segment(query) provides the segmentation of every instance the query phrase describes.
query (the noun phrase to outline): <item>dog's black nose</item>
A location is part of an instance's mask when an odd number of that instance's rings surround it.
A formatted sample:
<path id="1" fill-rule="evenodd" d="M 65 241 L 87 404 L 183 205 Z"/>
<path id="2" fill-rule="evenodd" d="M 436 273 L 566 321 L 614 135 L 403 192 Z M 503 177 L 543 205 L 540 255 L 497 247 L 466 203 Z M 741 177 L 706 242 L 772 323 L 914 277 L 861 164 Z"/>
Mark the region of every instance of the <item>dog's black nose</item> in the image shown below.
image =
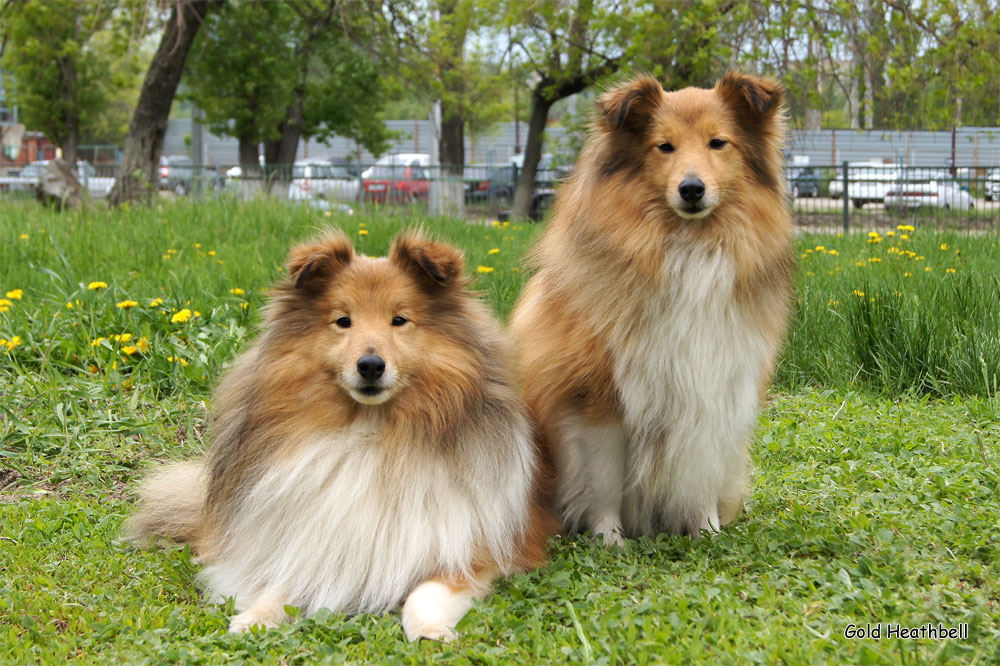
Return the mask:
<path id="1" fill-rule="evenodd" d="M 383 359 L 376 355 L 367 355 L 361 357 L 357 363 L 357 369 L 359 374 L 366 380 L 371 381 L 379 379 L 383 374 L 385 370 L 385 363 Z"/>
<path id="2" fill-rule="evenodd" d="M 703 198 L 705 191 L 705 186 L 702 180 L 697 178 L 687 178 L 680 183 L 678 188 L 681 197 L 685 202 L 692 203 L 697 202 Z"/>

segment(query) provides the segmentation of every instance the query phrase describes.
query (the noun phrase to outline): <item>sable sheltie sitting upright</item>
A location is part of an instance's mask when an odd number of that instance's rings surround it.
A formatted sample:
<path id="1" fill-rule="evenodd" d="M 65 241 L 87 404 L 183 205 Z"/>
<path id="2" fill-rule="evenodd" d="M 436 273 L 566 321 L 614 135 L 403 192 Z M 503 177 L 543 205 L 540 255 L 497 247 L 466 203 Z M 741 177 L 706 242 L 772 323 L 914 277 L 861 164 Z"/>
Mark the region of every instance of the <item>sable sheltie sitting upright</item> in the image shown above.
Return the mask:
<path id="1" fill-rule="evenodd" d="M 521 350 L 526 399 L 552 452 L 556 469 L 557 501 L 567 527 L 603 533 L 605 543 L 621 543 L 622 538 L 664 531 L 698 536 L 702 530 L 716 531 L 739 513 L 746 488 L 748 443 L 786 326 L 791 294 L 792 226 L 784 189 L 782 148 L 785 126 L 781 86 L 773 80 L 729 73 L 712 89 L 689 88 L 667 93 L 654 78 L 641 77 L 607 92 L 598 101 L 596 119 L 572 177 L 560 188 L 552 221 L 532 254 L 537 271 L 526 287 L 512 317 L 512 328 Z"/>
<path id="2" fill-rule="evenodd" d="M 293 248 L 288 261 L 289 278 L 274 289 L 261 336 L 225 376 L 216 395 L 213 441 L 205 459 L 169 465 L 148 479 L 140 489 L 141 506 L 128 527 L 132 541 L 147 544 L 153 535 L 186 542 L 207 566 L 201 575 L 212 599 L 234 596 L 238 613 L 230 622 L 232 632 L 285 620 L 285 605 L 299 606 L 307 617 L 321 607 L 351 613 L 386 611 L 403 603 L 402 624 L 408 638 L 452 639 L 454 626 L 498 575 L 536 566 L 541 561 L 550 521 L 536 500 L 536 451 L 502 332 L 485 305 L 468 290 L 460 251 L 411 232 L 394 241 L 388 259 L 358 256 L 345 236 L 334 232 L 319 241 Z"/>

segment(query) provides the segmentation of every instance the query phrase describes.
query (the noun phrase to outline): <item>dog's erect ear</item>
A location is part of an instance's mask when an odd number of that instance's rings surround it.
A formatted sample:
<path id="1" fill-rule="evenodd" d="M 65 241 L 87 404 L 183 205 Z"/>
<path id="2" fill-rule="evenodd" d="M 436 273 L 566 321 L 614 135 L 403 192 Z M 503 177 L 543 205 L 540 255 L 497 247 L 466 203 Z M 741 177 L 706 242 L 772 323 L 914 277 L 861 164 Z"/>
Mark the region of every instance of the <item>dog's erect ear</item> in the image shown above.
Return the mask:
<path id="1" fill-rule="evenodd" d="M 427 285 L 437 287 L 448 287 L 460 283 L 465 265 L 463 252 L 450 245 L 431 240 L 418 231 L 409 231 L 401 234 L 394 240 L 389 253 L 390 261 Z"/>
<path id="2" fill-rule="evenodd" d="M 659 82 L 652 77 L 644 75 L 618 86 L 603 94 L 598 100 L 597 105 L 600 120 L 610 129 L 615 130 L 625 129 L 632 131 L 638 131 L 644 128 L 662 100 L 663 89 Z"/>
<path id="3" fill-rule="evenodd" d="M 355 255 L 354 248 L 346 235 L 339 231 L 331 233 L 317 241 L 296 246 L 290 252 L 286 266 L 297 290 L 319 284 L 332 278 L 352 261 Z"/>
<path id="4" fill-rule="evenodd" d="M 734 113 L 739 124 L 746 127 L 757 128 L 774 116 L 780 110 L 784 94 L 784 86 L 773 79 L 751 76 L 734 72 L 728 72 L 716 83 L 716 91 Z"/>

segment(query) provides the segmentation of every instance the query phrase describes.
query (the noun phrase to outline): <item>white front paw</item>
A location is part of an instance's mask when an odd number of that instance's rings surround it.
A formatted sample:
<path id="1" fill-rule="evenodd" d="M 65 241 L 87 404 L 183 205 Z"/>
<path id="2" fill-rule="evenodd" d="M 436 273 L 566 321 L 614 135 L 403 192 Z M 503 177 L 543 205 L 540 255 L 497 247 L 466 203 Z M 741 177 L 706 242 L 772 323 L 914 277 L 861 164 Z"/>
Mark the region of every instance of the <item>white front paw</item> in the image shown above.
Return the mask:
<path id="1" fill-rule="evenodd" d="M 603 538 L 604 547 L 614 547 L 623 548 L 625 545 L 621 523 L 617 517 L 606 517 L 596 522 L 592 530 L 595 536 L 600 534 Z"/>
<path id="2" fill-rule="evenodd" d="M 230 619 L 229 630 L 232 633 L 244 633 L 250 630 L 252 626 L 257 626 L 267 629 L 277 626 L 280 622 L 274 620 L 273 616 L 267 616 L 258 613 L 251 609 L 234 616 Z"/>
<path id="3" fill-rule="evenodd" d="M 457 638 L 454 627 L 471 606 L 471 595 L 454 591 L 446 584 L 436 581 L 427 581 L 417 586 L 407 599 L 402 610 L 402 623 L 404 631 L 409 641 L 414 641 L 422 638 L 450 642 Z"/>

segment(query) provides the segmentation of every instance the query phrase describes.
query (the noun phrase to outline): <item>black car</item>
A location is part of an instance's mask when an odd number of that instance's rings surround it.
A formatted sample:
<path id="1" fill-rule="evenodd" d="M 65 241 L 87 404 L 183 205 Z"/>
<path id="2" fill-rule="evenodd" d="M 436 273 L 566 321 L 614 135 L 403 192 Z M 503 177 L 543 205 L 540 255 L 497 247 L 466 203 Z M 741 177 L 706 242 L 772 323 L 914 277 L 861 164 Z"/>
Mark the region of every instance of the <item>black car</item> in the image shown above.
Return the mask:
<path id="1" fill-rule="evenodd" d="M 474 203 L 495 202 L 505 204 L 512 202 L 516 185 L 514 178 L 515 171 L 513 166 L 486 166 L 470 165 L 465 168 L 465 197 L 466 203 Z"/>
<path id="2" fill-rule="evenodd" d="M 790 167 L 789 190 L 792 198 L 809 197 L 818 198 L 822 190 L 822 179 L 819 173 L 811 167 Z"/>

